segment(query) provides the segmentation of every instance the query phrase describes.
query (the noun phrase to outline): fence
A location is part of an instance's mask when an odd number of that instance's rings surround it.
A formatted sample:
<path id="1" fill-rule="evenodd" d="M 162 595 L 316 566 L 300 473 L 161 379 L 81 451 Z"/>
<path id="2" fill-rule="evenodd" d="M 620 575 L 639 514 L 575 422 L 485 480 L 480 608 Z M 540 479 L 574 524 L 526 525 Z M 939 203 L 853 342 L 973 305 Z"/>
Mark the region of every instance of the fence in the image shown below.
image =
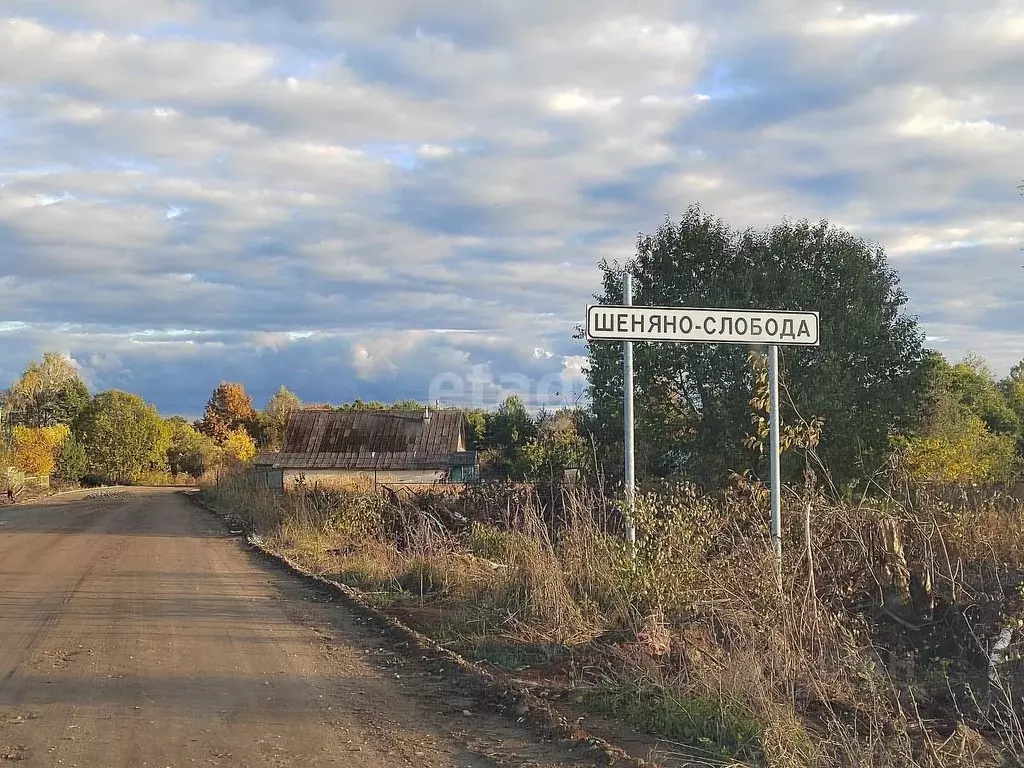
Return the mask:
<path id="1" fill-rule="evenodd" d="M 16 492 L 23 488 L 28 487 L 43 489 L 48 489 L 50 486 L 50 480 L 49 476 L 39 476 L 29 475 L 8 465 L 1 470 L 4 484 L 4 488 L 0 490 L 12 489 Z"/>

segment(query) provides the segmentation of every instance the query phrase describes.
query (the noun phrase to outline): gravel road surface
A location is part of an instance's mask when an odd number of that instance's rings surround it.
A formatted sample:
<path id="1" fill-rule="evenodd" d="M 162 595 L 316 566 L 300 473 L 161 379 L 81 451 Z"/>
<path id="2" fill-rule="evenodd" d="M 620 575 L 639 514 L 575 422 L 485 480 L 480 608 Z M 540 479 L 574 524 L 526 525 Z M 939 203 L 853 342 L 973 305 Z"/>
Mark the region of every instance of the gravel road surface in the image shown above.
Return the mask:
<path id="1" fill-rule="evenodd" d="M 0 764 L 77 768 L 217 766 L 392 767 L 587 766 L 595 763 L 561 743 L 546 743 L 510 719 L 489 713 L 417 663 L 394 653 L 378 629 L 326 599 L 307 583 L 256 557 L 216 519 L 170 489 L 135 489 L 103 498 L 84 492 L 26 505 L 0 507 Z"/>

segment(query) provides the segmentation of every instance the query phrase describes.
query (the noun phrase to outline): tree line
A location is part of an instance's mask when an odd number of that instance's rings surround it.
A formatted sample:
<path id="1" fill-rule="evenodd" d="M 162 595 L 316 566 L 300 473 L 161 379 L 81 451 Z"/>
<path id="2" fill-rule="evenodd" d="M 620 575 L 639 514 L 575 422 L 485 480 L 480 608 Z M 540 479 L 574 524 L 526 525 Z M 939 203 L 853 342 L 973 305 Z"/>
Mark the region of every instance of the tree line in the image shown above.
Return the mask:
<path id="1" fill-rule="evenodd" d="M 407 398 L 390 403 L 358 400 L 337 405 L 303 402 L 299 396 L 282 385 L 259 411 L 241 382 L 222 382 L 213 390 L 200 419 L 191 422 L 181 416 L 161 417 L 155 405 L 132 393 L 112 389 L 91 395 L 72 361 L 59 353 L 47 351 L 41 361 L 31 361 L 18 380 L 0 394 L 0 423 L 3 427 L 0 445 L 0 464 L 8 469 L 7 485 L 13 484 L 13 471 L 32 478 L 50 478 L 61 483 L 100 482 L 134 482 L 201 478 L 204 473 L 251 461 L 261 451 L 280 451 L 289 416 L 298 409 L 369 410 L 421 410 L 425 404 Z M 526 479 L 545 473 L 560 476 L 565 468 L 579 466 L 583 445 L 579 437 L 583 420 L 583 409 L 566 409 L 551 413 L 532 414 L 522 399 L 512 395 L 495 410 L 475 409 L 464 411 L 469 449 L 478 451 L 490 475 Z"/>
<path id="2" fill-rule="evenodd" d="M 17 381 L 0 395 L 2 434 L 0 462 L 8 471 L 8 487 L 14 482 L 16 473 L 33 478 L 51 478 L 63 483 L 164 481 L 184 477 L 195 479 L 212 470 L 253 460 L 259 446 L 281 439 L 288 413 L 299 400 L 282 386 L 263 411 L 257 411 L 240 383 L 223 382 L 213 391 L 201 419 L 192 422 L 180 416 L 162 417 L 155 406 L 136 394 L 112 389 L 91 395 L 72 361 L 59 353 L 46 352 L 41 361 L 32 360 Z"/>
<path id="3" fill-rule="evenodd" d="M 638 236 L 635 256 L 626 263 L 600 262 L 603 290 L 595 297 L 600 304 L 619 304 L 626 270 L 633 276 L 635 304 L 663 306 L 820 311 L 820 347 L 782 347 L 780 366 L 784 425 L 814 427 L 815 437 L 802 454 L 784 457 L 783 472 L 792 481 L 806 470 L 808 449 L 813 448 L 815 470 L 839 493 L 861 488 L 897 458 L 915 479 L 949 483 L 1010 482 L 1024 462 L 1024 359 L 1000 380 L 981 356 L 970 355 L 955 364 L 927 347 L 918 320 L 906 311 L 908 299 L 882 248 L 829 224 L 785 221 L 769 229 L 737 231 L 693 205 L 677 223 L 667 220 L 654 234 Z M 22 473 L 73 482 L 90 475 L 126 482 L 161 474 L 196 477 L 280 448 L 289 415 L 299 408 L 372 409 L 421 409 L 424 404 L 408 399 L 389 404 L 361 400 L 339 405 L 305 402 L 283 385 L 259 411 L 240 382 L 222 382 L 211 394 L 201 419 L 164 418 L 138 395 L 116 390 L 90 394 L 70 359 L 48 352 L 0 396 L 6 466 Z M 731 345 L 636 343 L 634 347 L 637 474 L 641 481 L 677 478 L 708 486 L 722 485 L 739 476 L 765 477 L 768 470 L 757 432 L 763 425 L 763 348 Z M 469 447 L 480 453 L 484 476 L 557 481 L 570 469 L 610 489 L 622 481 L 622 344 L 591 342 L 587 346 L 588 403 L 535 414 L 514 394 L 494 409 L 465 410 Z"/>

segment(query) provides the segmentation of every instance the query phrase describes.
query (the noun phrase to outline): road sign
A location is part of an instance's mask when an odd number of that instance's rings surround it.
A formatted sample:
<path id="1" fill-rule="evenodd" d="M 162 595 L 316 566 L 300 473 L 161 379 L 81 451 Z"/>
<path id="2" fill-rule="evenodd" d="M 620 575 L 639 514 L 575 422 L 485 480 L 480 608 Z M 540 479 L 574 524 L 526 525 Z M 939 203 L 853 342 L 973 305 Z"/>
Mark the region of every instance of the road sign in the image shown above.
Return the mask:
<path id="1" fill-rule="evenodd" d="M 819 312 L 811 311 L 738 310 L 725 309 L 632 306 L 632 275 L 625 272 L 623 305 L 592 305 L 587 307 L 587 338 L 592 341 L 624 341 L 624 408 L 627 518 L 627 536 L 630 542 L 636 541 L 632 514 L 635 489 L 633 446 L 633 342 L 764 344 L 769 346 L 771 537 L 776 559 L 777 575 L 781 589 L 781 523 L 780 426 L 778 384 L 778 345 L 819 346 Z"/>
<path id="2" fill-rule="evenodd" d="M 593 305 L 587 307 L 587 334 L 589 339 L 597 341 L 648 341 L 702 343 L 778 344 L 813 346 L 819 345 L 819 318 L 817 312 L 807 311 L 740 310 L 617 305 Z"/>

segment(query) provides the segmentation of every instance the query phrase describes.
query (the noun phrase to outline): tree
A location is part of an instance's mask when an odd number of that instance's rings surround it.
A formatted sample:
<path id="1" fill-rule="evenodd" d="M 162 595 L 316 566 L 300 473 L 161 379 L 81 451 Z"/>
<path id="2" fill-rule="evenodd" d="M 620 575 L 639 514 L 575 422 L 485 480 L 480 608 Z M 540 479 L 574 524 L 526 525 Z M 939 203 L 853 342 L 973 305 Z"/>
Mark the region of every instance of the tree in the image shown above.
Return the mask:
<path id="1" fill-rule="evenodd" d="M 486 440 L 489 447 L 485 454 L 492 468 L 516 477 L 522 477 L 530 473 L 530 464 L 523 451 L 531 440 L 537 437 L 537 426 L 521 398 L 516 395 L 509 395 L 497 409 L 486 416 Z"/>
<path id="2" fill-rule="evenodd" d="M 218 461 L 219 448 L 212 439 L 201 434 L 182 417 L 170 417 L 166 422 L 170 435 L 167 451 L 167 461 L 170 472 L 175 475 L 185 473 L 197 478 Z"/>
<path id="3" fill-rule="evenodd" d="M 471 409 L 464 412 L 465 419 L 467 450 L 476 451 L 483 451 L 488 447 L 486 441 L 486 411 L 483 409 Z"/>
<path id="4" fill-rule="evenodd" d="M 147 403 L 139 396 L 112 389 L 94 396 L 76 419 L 73 432 L 83 444 L 87 452 L 89 469 L 119 482 L 131 482 L 142 470 L 165 467 L 172 431 L 164 424 L 155 407 Z"/>
<path id="5" fill-rule="evenodd" d="M 206 406 L 203 418 L 198 425 L 199 431 L 215 440 L 218 444 L 223 444 L 233 432 L 240 428 L 249 431 L 253 429 L 256 413 L 251 399 L 240 382 L 222 382 L 214 391 Z"/>
<path id="6" fill-rule="evenodd" d="M 394 410 L 417 411 L 423 410 L 426 406 L 422 403 L 416 400 L 410 399 L 398 399 L 391 404 L 388 408 Z"/>
<path id="7" fill-rule="evenodd" d="M 14 431 L 14 467 L 28 475 L 48 478 L 54 471 L 59 450 L 71 432 L 65 424 L 48 427 L 37 427 L 15 426 Z"/>
<path id="8" fill-rule="evenodd" d="M 1010 381 L 1018 383 L 1024 381 L 1024 360 L 1021 360 L 1019 363 L 1011 367 L 1008 378 Z"/>
<path id="9" fill-rule="evenodd" d="M 923 336 L 915 320 L 903 312 L 907 298 L 881 250 L 824 221 L 817 224 L 785 222 L 764 231 L 736 232 L 693 205 L 677 225 L 667 220 L 654 234 L 638 237 L 636 258 L 628 267 L 633 277 L 636 304 L 660 306 L 819 310 L 821 347 L 783 347 L 780 366 L 783 394 L 791 398 L 797 413 L 822 417 L 826 426 L 818 451 L 839 483 L 856 476 L 870 474 L 890 453 L 889 434 L 912 427 L 924 387 Z M 747 348 L 741 345 L 634 343 L 637 476 L 684 474 L 703 484 L 722 485 L 733 472 L 749 468 L 753 457 L 744 447 L 749 402 L 754 384 Z M 621 446 L 623 386 L 621 344 L 590 343 L 588 374 L 595 429 L 601 441 L 606 469 L 621 471 Z M 597 297 L 602 304 L 621 304 L 624 267 L 602 261 L 604 292 Z"/>
<path id="10" fill-rule="evenodd" d="M 281 447 L 285 430 L 290 416 L 302 406 L 302 401 L 297 395 L 282 385 L 270 398 L 264 412 L 266 439 L 265 445 L 272 450 L 276 450 Z"/>
<path id="11" fill-rule="evenodd" d="M 559 483 L 567 469 L 576 469 L 587 472 L 591 464 L 589 447 L 582 434 L 584 415 L 581 408 L 562 408 L 554 412 L 542 412 L 537 419 L 536 437 L 529 440 L 523 451 L 530 468 L 531 475 L 539 480 L 551 480 Z"/>
<path id="12" fill-rule="evenodd" d="M 982 420 L 989 431 L 995 434 L 1014 435 L 1019 433 L 1021 426 L 1020 418 L 1011 406 L 1007 392 L 996 382 L 991 368 L 983 358 L 977 355 L 969 355 L 952 367 L 942 356 L 933 357 L 930 361 L 929 392 L 932 400 L 950 400 L 960 408 Z"/>
<path id="13" fill-rule="evenodd" d="M 337 406 L 336 410 L 342 411 L 357 410 L 384 410 L 388 406 L 378 401 L 364 401 L 360 398 L 356 398 L 352 403 L 347 403 Z M 326 408 L 331 406 L 322 406 Z M 320 406 L 311 406 L 314 407 L 322 407 Z"/>
<path id="14" fill-rule="evenodd" d="M 246 463 L 252 461 L 256 455 L 256 448 L 255 443 L 247 431 L 241 428 L 239 428 L 230 433 L 223 445 L 223 449 L 226 456 L 238 462 Z"/>
<path id="15" fill-rule="evenodd" d="M 949 483 L 1005 482 L 1011 478 L 1016 467 L 1016 452 L 1020 421 L 1008 403 L 1003 390 L 996 383 L 990 366 L 981 356 L 971 355 L 953 366 L 940 354 L 933 352 L 926 358 L 927 394 L 919 424 L 912 434 L 898 437 L 893 441 L 904 458 L 912 477 L 921 481 Z"/>
<path id="16" fill-rule="evenodd" d="M 265 412 L 261 411 L 256 411 L 253 418 L 246 428 L 255 445 L 260 449 L 278 449 L 279 445 L 272 445 L 272 434 L 273 428 L 271 422 Z"/>
<path id="17" fill-rule="evenodd" d="M 78 483 L 87 472 L 88 462 L 84 446 L 71 434 L 62 444 L 58 452 L 55 476 L 62 481 L 69 483 Z"/>
<path id="18" fill-rule="evenodd" d="M 1024 454 L 1024 359 L 1021 362 L 1011 368 L 1009 376 L 1000 382 L 1000 388 L 1005 398 L 1008 407 L 1016 416 L 1020 425 L 1018 435 L 1022 454 Z"/>
<path id="19" fill-rule="evenodd" d="M 89 399 L 88 391 L 72 361 L 68 358 L 55 352 L 46 352 L 41 362 L 31 361 L 19 379 L 3 395 L 3 408 L 7 413 L 10 423 L 35 428 L 71 424 Z"/>

